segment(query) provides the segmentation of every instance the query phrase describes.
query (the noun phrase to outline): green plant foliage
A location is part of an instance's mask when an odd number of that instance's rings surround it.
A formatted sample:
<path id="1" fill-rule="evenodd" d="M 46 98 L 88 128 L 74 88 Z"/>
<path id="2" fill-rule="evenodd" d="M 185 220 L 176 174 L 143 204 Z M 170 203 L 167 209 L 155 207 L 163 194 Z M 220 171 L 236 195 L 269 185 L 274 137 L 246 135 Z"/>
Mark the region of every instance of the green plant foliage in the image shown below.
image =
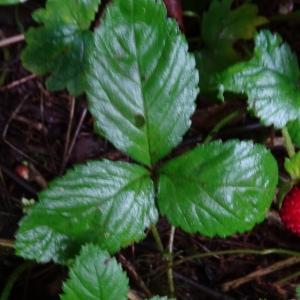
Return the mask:
<path id="1" fill-rule="evenodd" d="M 295 120 L 300 118 L 300 91 L 298 86 L 299 78 L 299 68 L 297 58 L 291 51 L 288 45 L 284 43 L 279 35 L 264 30 L 257 34 L 255 40 L 255 48 L 253 57 L 251 60 L 234 65 L 223 72 L 218 78 L 219 86 L 221 94 L 225 91 L 246 94 L 248 97 L 248 105 L 261 120 L 266 125 L 273 125 L 278 128 L 282 128 L 290 121 Z"/>
<path id="2" fill-rule="evenodd" d="M 108 7 L 100 27 L 96 30 L 95 45 L 96 49 L 91 60 L 92 67 L 89 78 L 89 86 L 87 90 L 90 110 L 95 119 L 96 129 L 114 144 L 118 148 L 139 162 L 148 165 L 152 165 L 165 155 L 181 141 L 183 135 L 190 126 L 190 117 L 195 108 L 194 102 L 198 92 L 198 74 L 195 68 L 194 57 L 188 53 L 188 46 L 175 21 L 166 18 L 166 9 L 162 1 L 146 0 L 115 0 Z"/>
<path id="3" fill-rule="evenodd" d="M 39 75 L 51 74 L 46 83 L 49 90 L 55 91 L 67 88 L 70 93 L 75 96 L 80 94 L 85 90 L 86 84 L 86 76 L 89 58 L 93 49 L 93 34 L 89 29 L 101 0 L 48 0 L 45 9 L 38 9 L 32 16 L 41 26 L 29 29 L 25 36 L 27 45 L 22 54 L 23 65 L 29 70 Z"/>
<path id="4" fill-rule="evenodd" d="M 83 299 L 116 300 L 127 299 L 128 279 L 117 262 L 109 257 L 120 249 L 144 238 L 146 228 L 157 222 L 158 213 L 155 203 L 155 198 L 162 213 L 173 225 L 178 226 L 189 232 L 199 232 L 207 236 L 225 236 L 250 229 L 264 218 L 273 198 L 278 178 L 277 165 L 273 157 L 265 147 L 248 142 L 233 141 L 224 143 L 216 142 L 199 146 L 183 155 L 163 164 L 154 165 L 176 146 L 190 126 L 190 118 L 195 108 L 199 80 L 194 58 L 188 51 L 188 46 L 175 21 L 167 18 L 167 12 L 162 0 L 114 0 L 108 4 L 100 27 L 93 34 L 89 29 L 101 0 L 48 0 L 45 8 L 34 13 L 34 19 L 42 26 L 29 30 L 26 36 L 28 44 L 22 56 L 26 66 L 37 74 L 50 74 L 47 84 L 49 89 L 58 90 L 66 87 L 73 96 L 87 91 L 90 112 L 94 115 L 96 130 L 126 154 L 146 167 L 131 163 L 107 161 L 95 161 L 75 167 L 62 177 L 55 180 L 39 196 L 39 200 L 29 211 L 20 223 L 15 242 L 16 253 L 26 259 L 33 259 L 39 262 L 55 262 L 69 265 L 77 255 L 70 272 L 70 278 L 64 286 L 61 300 L 79 300 Z M 271 112 L 284 107 L 283 113 L 269 118 L 285 117 L 292 106 L 292 115 L 298 117 L 296 100 L 283 97 L 294 93 L 288 89 L 294 86 L 299 77 L 296 59 L 285 44 L 281 46 L 281 39 L 263 31 L 256 39 L 255 57 L 251 61 L 236 65 L 220 75 L 223 89 L 248 93 L 251 108 L 259 108 L 261 101 L 271 108 Z M 212 23 L 208 15 L 203 19 L 208 31 L 204 33 L 208 49 L 214 47 L 224 48 L 223 59 L 231 58 L 238 59 L 233 47 L 235 40 L 251 38 L 257 26 L 266 20 L 258 16 L 256 7 L 247 3 L 235 11 L 230 10 L 232 0 L 213 1 L 210 13 L 218 20 Z M 272 86 L 259 86 L 266 101 L 250 90 L 257 83 L 267 83 Z M 271 87 L 280 84 L 278 97 L 273 101 L 268 98 Z M 228 19 L 221 20 L 220 5 L 228 14 Z M 168 300 L 168 298 L 155 296 L 150 300 Z M 282 123 L 294 119 L 290 116 Z M 252 78 L 258 67 L 258 74 Z"/>
<path id="5" fill-rule="evenodd" d="M 0 5 L 10 5 L 23 3 L 27 1 L 28 0 L 0 0 Z"/>
<path id="6" fill-rule="evenodd" d="M 231 141 L 223 144 L 218 141 L 210 144 L 198 146 L 193 150 L 165 164 L 160 170 L 160 174 L 158 194 L 158 203 L 161 213 L 167 217 L 171 224 L 178 226 L 188 232 L 197 232 L 210 237 L 217 235 L 224 237 L 237 232 L 242 232 L 251 228 L 258 222 L 262 221 L 272 201 L 278 179 L 277 164 L 272 155 L 261 145 L 254 145 L 250 142 L 243 142 Z"/>
<path id="7" fill-rule="evenodd" d="M 142 239 L 146 228 L 157 221 L 158 214 L 154 204 L 154 190 L 152 181 L 147 170 L 139 166 L 122 162 L 100 161 L 94 161 L 84 165 L 78 166 L 50 184 L 49 188 L 40 193 L 39 198 L 40 202 L 30 209 L 28 214 L 21 222 L 15 246 L 17 254 L 28 259 L 34 259 L 40 262 L 54 261 L 64 263 L 78 253 L 81 245 L 90 242 L 97 244 L 103 249 L 113 253 L 124 247 Z"/>
<path id="8" fill-rule="evenodd" d="M 300 299 L 300 285 L 297 285 L 296 288 L 296 298 L 299 299 Z"/>
<path id="9" fill-rule="evenodd" d="M 288 131 L 292 140 L 296 145 L 296 146 L 300 147 L 300 119 L 298 119 L 294 121 L 288 123 Z"/>
<path id="10" fill-rule="evenodd" d="M 284 164 L 285 170 L 288 172 L 292 179 L 297 180 L 299 180 L 300 178 L 300 152 L 298 152 L 291 158 L 286 158 Z"/>
<path id="11" fill-rule="evenodd" d="M 234 0 L 213 0 L 208 11 L 203 16 L 202 29 L 202 38 L 205 45 L 204 49 L 197 54 L 197 63 L 200 74 L 200 87 L 202 92 L 216 91 L 217 87 L 214 81 L 214 77 L 218 71 L 219 72 L 231 65 L 242 59 L 241 55 L 234 47 L 235 43 L 240 40 L 248 40 L 252 39 L 257 27 L 267 23 L 267 19 L 258 15 L 258 9 L 256 5 L 249 3 L 244 4 L 235 9 L 230 9 Z"/>
<path id="12" fill-rule="evenodd" d="M 70 277 L 63 287 L 63 294 L 60 299 L 65 300 L 123 300 L 127 299 L 127 294 L 129 290 L 127 275 L 123 272 L 121 267 L 114 258 L 110 258 L 108 252 L 102 250 L 98 247 L 93 245 L 87 245 L 82 248 L 79 256 L 76 259 L 74 264 L 70 270 Z"/>

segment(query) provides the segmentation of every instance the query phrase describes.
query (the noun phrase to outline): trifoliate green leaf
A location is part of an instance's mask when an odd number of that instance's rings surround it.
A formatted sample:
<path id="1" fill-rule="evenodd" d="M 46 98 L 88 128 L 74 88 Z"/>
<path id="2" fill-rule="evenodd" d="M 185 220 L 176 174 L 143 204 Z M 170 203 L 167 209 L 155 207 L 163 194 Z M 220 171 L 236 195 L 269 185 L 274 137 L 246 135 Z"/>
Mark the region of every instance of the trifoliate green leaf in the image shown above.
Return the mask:
<path id="1" fill-rule="evenodd" d="M 300 119 L 297 119 L 297 120 L 290 122 L 289 122 L 287 127 L 288 129 L 288 131 L 293 142 L 297 147 L 300 147 Z"/>
<path id="2" fill-rule="evenodd" d="M 262 145 L 254 145 L 250 142 L 229 141 L 224 144 L 218 141 L 210 144 L 198 146 L 193 150 L 166 163 L 160 170 L 158 202 L 161 213 L 167 217 L 171 224 L 178 226 L 188 232 L 197 232 L 210 237 L 217 235 L 224 237 L 239 232 L 243 232 L 250 229 L 257 223 L 263 220 L 271 204 L 278 179 L 277 163 L 271 154 Z"/>
<path id="3" fill-rule="evenodd" d="M 67 88 L 70 93 L 75 96 L 84 92 L 86 85 L 86 76 L 88 65 L 88 61 L 93 48 L 93 34 L 89 29 L 90 25 L 94 18 L 101 0 L 48 0 L 45 9 L 39 9 L 33 14 L 33 18 L 42 26 L 35 28 L 31 28 L 25 35 L 27 46 L 22 54 L 22 60 L 25 67 L 29 70 L 39 75 L 50 75 L 46 83 L 49 90 L 55 91 Z"/>
<path id="4" fill-rule="evenodd" d="M 150 166 L 164 156 L 181 141 L 183 135 L 190 126 L 190 117 L 195 107 L 194 103 L 198 92 L 198 76 L 195 66 L 194 57 L 188 53 L 188 46 L 175 21 L 167 18 L 166 9 L 161 0 L 114 0 L 107 9 L 100 27 L 96 31 L 95 45 L 96 50 L 91 60 L 92 65 L 89 80 L 88 97 L 91 112 L 95 119 L 96 129 L 114 144 L 118 148 L 136 160 Z"/>
<path id="5" fill-rule="evenodd" d="M 300 178 L 300 152 L 299 152 L 294 155 L 294 156 L 290 158 L 286 158 L 284 164 L 285 170 L 288 172 L 292 179 L 297 180 L 299 180 Z"/>
<path id="6" fill-rule="evenodd" d="M 26 2 L 28 0 L 0 0 L 0 5 L 10 5 L 22 3 Z"/>
<path id="7" fill-rule="evenodd" d="M 114 258 L 110 258 L 108 252 L 102 250 L 98 247 L 93 245 L 87 245 L 82 248 L 79 256 L 76 259 L 74 264 L 70 270 L 69 278 L 63 287 L 63 293 L 60 299 L 63 300 L 123 300 L 127 299 L 127 295 L 129 288 L 127 275 L 123 272 L 121 267 Z"/>
<path id="8" fill-rule="evenodd" d="M 299 77 L 299 68 L 297 58 L 291 51 L 288 45 L 282 42 L 281 37 L 268 31 L 262 31 L 255 37 L 255 48 L 253 57 L 251 60 L 234 65 L 223 72 L 218 78 L 220 92 L 228 91 L 238 93 L 246 94 L 248 97 L 248 105 L 261 120 L 266 125 L 273 125 L 278 128 L 282 128 L 290 121 L 295 120 L 300 118 L 300 100 Z"/>
<path id="9" fill-rule="evenodd" d="M 238 40 L 248 40 L 252 39 L 257 27 L 267 23 L 267 19 L 258 15 L 258 9 L 256 5 L 249 3 L 244 4 L 235 9 L 230 9 L 234 0 L 213 0 L 208 11 L 203 15 L 202 30 L 202 38 L 205 45 L 204 49 L 197 54 L 197 63 L 200 74 L 200 85 L 201 91 L 208 92 L 216 89 L 217 87 L 214 81 L 214 77 L 216 73 L 223 70 L 232 64 L 242 59 L 240 53 L 234 48 L 235 44 Z"/>
<path id="10" fill-rule="evenodd" d="M 154 190 L 152 181 L 147 170 L 139 166 L 122 162 L 100 161 L 95 161 L 82 165 L 76 167 L 61 178 L 56 179 L 49 187 L 39 195 L 40 202 L 30 209 L 28 215 L 21 221 L 15 246 L 18 255 L 28 259 L 34 259 L 40 262 L 47 262 L 51 260 L 58 262 L 63 262 L 77 254 L 81 245 L 90 242 L 97 244 L 103 249 L 113 253 L 124 247 L 142 239 L 146 228 L 157 221 L 158 214 L 154 202 Z"/>

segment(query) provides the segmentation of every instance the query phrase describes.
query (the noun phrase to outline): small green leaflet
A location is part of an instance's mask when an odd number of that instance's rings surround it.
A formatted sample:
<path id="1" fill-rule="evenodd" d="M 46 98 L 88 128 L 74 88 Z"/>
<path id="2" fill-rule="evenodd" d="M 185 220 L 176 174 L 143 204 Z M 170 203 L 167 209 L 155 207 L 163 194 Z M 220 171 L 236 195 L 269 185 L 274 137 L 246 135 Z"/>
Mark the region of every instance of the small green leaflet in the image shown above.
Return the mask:
<path id="1" fill-rule="evenodd" d="M 10 5 L 23 3 L 27 1 L 28 0 L 0 0 L 0 5 Z"/>
<path id="2" fill-rule="evenodd" d="M 230 9 L 234 0 L 213 0 L 208 11 L 203 16 L 202 28 L 201 28 L 203 43 L 204 41 L 205 46 L 196 56 L 197 64 L 200 74 L 200 84 L 201 92 L 211 92 L 217 89 L 216 83 L 214 81 L 214 77 L 216 73 L 222 71 L 229 66 L 241 60 L 243 58 L 240 54 L 234 47 L 236 42 L 240 40 L 248 40 L 252 39 L 257 27 L 265 24 L 268 22 L 266 18 L 258 16 L 258 9 L 256 5 L 249 3 L 244 4 L 235 9 Z"/>
<path id="3" fill-rule="evenodd" d="M 187 153 L 166 163 L 160 170 L 160 174 L 158 194 L 158 203 L 161 213 L 167 217 L 171 224 L 178 226 L 188 232 L 197 232 L 210 237 L 217 235 L 223 237 L 239 232 L 243 232 L 250 229 L 257 223 L 263 220 L 275 194 L 278 177 L 277 162 L 266 148 L 260 145 L 255 145 L 251 142 L 230 141 L 223 144 L 218 141 L 206 145 L 202 145 Z"/>
<path id="4" fill-rule="evenodd" d="M 31 28 L 25 35 L 27 46 L 22 54 L 23 65 L 30 71 L 39 75 L 50 75 L 46 82 L 48 90 L 55 91 L 67 88 L 70 94 L 76 96 L 84 92 L 86 85 L 86 76 L 89 58 L 93 49 L 93 34 L 89 29 L 90 25 L 94 18 L 101 0 L 48 0 L 45 9 L 40 9 L 33 13 L 33 18 L 42 26 L 35 28 Z"/>
<path id="5" fill-rule="evenodd" d="M 298 119 L 294 121 L 288 123 L 287 128 L 292 140 L 297 146 L 298 147 L 300 147 L 300 119 Z"/>
<path id="6" fill-rule="evenodd" d="M 297 58 L 291 51 L 288 45 L 284 43 L 279 35 L 264 30 L 257 34 L 255 40 L 255 48 L 253 57 L 251 60 L 237 64 L 229 68 L 222 73 L 218 77 L 219 86 L 221 97 L 225 91 L 244 94 L 248 95 L 248 105 L 261 120 L 266 125 L 273 125 L 277 128 L 282 128 L 289 122 L 300 118 L 300 100 L 299 77 L 299 68 Z"/>
<path id="7" fill-rule="evenodd" d="M 25 258 L 43 262 L 53 261 L 63 263 L 77 254 L 81 245 L 90 242 L 96 244 L 113 254 L 122 248 L 144 238 L 144 232 L 146 228 L 157 221 L 158 215 L 154 202 L 154 189 L 152 181 L 147 170 L 139 166 L 122 162 L 100 161 L 94 161 L 76 167 L 64 176 L 53 181 L 39 196 L 39 201 L 22 220 L 17 235 L 15 246 L 17 254 Z"/>
<path id="8" fill-rule="evenodd" d="M 96 30 L 95 45 L 96 49 L 92 58 L 87 90 L 90 110 L 95 120 L 96 131 L 102 134 L 118 148 L 140 163 L 152 165 L 167 154 L 181 141 L 182 137 L 190 126 L 190 117 L 195 108 L 195 101 L 198 91 L 198 75 L 195 65 L 194 57 L 188 53 L 188 46 L 175 21 L 167 18 L 166 8 L 161 0 L 115 0 L 108 6 L 100 27 Z"/>
<path id="9" fill-rule="evenodd" d="M 62 300 L 126 300 L 129 288 L 127 275 L 123 272 L 121 267 L 114 258 L 110 258 L 108 252 L 102 250 L 98 247 L 90 244 L 83 247 L 79 255 L 76 259 L 74 264 L 70 270 L 69 278 L 63 286 L 63 293 L 60 298 Z"/>
<path id="10" fill-rule="evenodd" d="M 294 155 L 294 156 L 290 158 L 286 158 L 284 164 L 285 170 L 288 172 L 292 179 L 296 180 L 300 180 L 300 152 L 299 152 Z"/>

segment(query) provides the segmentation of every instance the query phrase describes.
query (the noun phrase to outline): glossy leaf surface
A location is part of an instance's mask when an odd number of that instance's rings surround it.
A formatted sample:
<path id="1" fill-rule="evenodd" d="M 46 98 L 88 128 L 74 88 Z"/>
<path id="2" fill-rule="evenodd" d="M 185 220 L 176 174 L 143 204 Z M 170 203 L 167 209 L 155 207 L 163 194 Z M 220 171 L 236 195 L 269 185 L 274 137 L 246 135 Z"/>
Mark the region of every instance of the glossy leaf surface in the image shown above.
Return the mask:
<path id="1" fill-rule="evenodd" d="M 32 16 L 41 26 L 36 28 L 32 28 L 25 34 L 27 45 L 22 54 L 22 60 L 25 67 L 29 70 L 39 75 L 50 75 L 46 83 L 49 90 L 55 91 L 67 88 L 70 93 L 75 96 L 80 94 L 85 90 L 86 84 L 86 75 L 88 66 L 88 62 L 93 48 L 93 33 L 88 30 L 94 18 L 101 0 L 47 0 L 46 8 L 37 10 Z"/>
<path id="2" fill-rule="evenodd" d="M 27 1 L 28 0 L 0 0 L 0 5 L 10 5 L 23 3 Z"/>
<path id="3" fill-rule="evenodd" d="M 203 15 L 202 30 L 202 37 L 205 47 L 197 55 L 197 63 L 200 74 L 200 85 L 201 91 L 207 92 L 218 89 L 213 79 L 216 73 L 241 60 L 242 58 L 239 52 L 234 47 L 236 42 L 240 40 L 248 40 L 252 39 L 257 27 L 266 23 L 267 23 L 267 19 L 258 15 L 258 9 L 256 5 L 250 3 L 246 3 L 234 9 L 230 9 L 234 0 L 213 0 L 208 11 Z"/>
<path id="4" fill-rule="evenodd" d="M 291 51 L 288 45 L 282 42 L 281 37 L 268 31 L 262 31 L 256 36 L 255 43 L 255 48 L 253 58 L 249 61 L 237 64 L 229 68 L 219 76 L 220 88 L 221 93 L 228 91 L 247 95 L 249 108 L 252 109 L 265 125 L 273 125 L 278 128 L 282 128 L 290 121 L 300 118 L 300 100 L 299 79 L 299 68 L 297 58 Z"/>
<path id="5" fill-rule="evenodd" d="M 70 270 L 69 278 L 63 287 L 63 293 L 60 299 L 65 300 L 126 300 L 129 288 L 127 275 L 123 272 L 121 267 L 114 258 L 110 258 L 108 252 L 102 250 L 98 247 L 93 245 L 87 245 L 82 248 L 79 256 L 76 259 L 74 264 Z"/>
<path id="6" fill-rule="evenodd" d="M 97 244 L 103 249 L 113 253 L 124 247 L 142 239 L 146 228 L 151 224 L 156 222 L 158 216 L 154 201 L 154 190 L 152 181 L 147 170 L 139 166 L 122 162 L 100 161 L 94 161 L 84 165 L 78 166 L 50 184 L 49 188 L 42 192 L 39 196 L 40 202 L 30 209 L 28 215 L 21 221 L 15 246 L 18 255 L 28 259 L 34 259 L 43 263 L 52 260 L 59 262 L 63 262 L 77 254 L 81 245 L 90 242 Z"/>
<path id="7" fill-rule="evenodd" d="M 160 170 L 158 202 L 161 213 L 167 217 L 171 224 L 178 226 L 188 232 L 197 232 L 210 237 L 217 235 L 224 237 L 238 232 L 242 232 L 250 229 L 258 222 L 262 221 L 271 204 L 278 178 L 277 163 L 271 154 L 261 145 L 254 145 L 250 142 L 229 141 L 223 144 L 218 141 L 210 144 L 198 146 L 193 150 L 165 164 Z"/>
<path id="8" fill-rule="evenodd" d="M 118 148 L 137 161 L 150 166 L 164 156 L 181 141 L 183 135 L 190 126 L 190 117 L 195 107 L 194 103 L 198 92 L 198 76 L 195 66 L 194 57 L 188 53 L 188 46 L 175 21 L 167 19 L 165 7 L 161 0 L 157 1 L 151 0 L 115 0 L 108 6 L 101 25 L 96 32 L 95 44 L 96 50 L 91 60 L 92 67 L 89 81 L 88 96 L 90 110 L 94 117 L 96 129 L 114 144 Z"/>

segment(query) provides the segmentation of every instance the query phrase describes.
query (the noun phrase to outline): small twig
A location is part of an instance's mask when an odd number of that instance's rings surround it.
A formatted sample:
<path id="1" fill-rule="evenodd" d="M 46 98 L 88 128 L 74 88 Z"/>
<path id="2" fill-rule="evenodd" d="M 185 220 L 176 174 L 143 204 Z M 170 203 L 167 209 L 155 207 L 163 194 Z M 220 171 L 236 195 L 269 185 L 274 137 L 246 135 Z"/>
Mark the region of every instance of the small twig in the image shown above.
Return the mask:
<path id="1" fill-rule="evenodd" d="M 121 254 L 120 253 L 119 257 L 122 264 L 127 271 L 131 274 L 135 281 L 136 281 L 147 296 L 150 297 L 152 293 L 150 291 L 147 287 L 144 281 L 143 280 L 136 271 L 133 265 Z"/>
<path id="2" fill-rule="evenodd" d="M 4 239 L 0 239 L 0 247 L 7 248 L 14 248 L 14 244 L 13 241 Z"/>
<path id="3" fill-rule="evenodd" d="M 128 299 L 131 300 L 141 300 L 143 299 L 139 297 L 133 290 L 129 290 L 128 294 L 127 295 Z"/>
<path id="4" fill-rule="evenodd" d="M 26 153 L 19 149 L 9 141 L 7 139 L 7 134 L 10 127 L 10 125 L 14 119 L 18 114 L 25 102 L 27 101 L 28 97 L 24 97 L 20 103 L 12 113 L 9 118 L 5 126 L 4 127 L 2 134 L 2 138 L 5 143 L 16 152 L 30 161 L 37 165 L 39 163 L 33 159 L 28 155 Z"/>
<path id="5" fill-rule="evenodd" d="M 159 233 L 156 226 L 154 225 L 151 226 L 151 231 L 157 246 L 158 249 L 163 255 L 164 251 L 164 247 L 161 240 Z"/>
<path id="6" fill-rule="evenodd" d="M 30 75 L 25 77 L 17 80 L 4 86 L 0 88 L 0 92 L 2 92 L 10 90 L 16 87 L 26 83 L 37 78 L 37 75 L 33 74 Z"/>
<path id="7" fill-rule="evenodd" d="M 238 249 L 219 251 L 214 251 L 205 253 L 201 253 L 189 256 L 181 259 L 173 263 L 173 266 L 177 266 L 183 263 L 196 259 L 204 258 L 213 256 L 217 255 L 221 256 L 222 255 L 248 255 L 246 254 L 259 255 L 264 256 L 274 254 L 278 254 L 297 257 L 300 257 L 300 252 L 286 249 L 276 248 L 271 248 L 262 250 L 250 249 L 245 249 L 241 248 L 243 249 Z"/>
<path id="8" fill-rule="evenodd" d="M 21 34 L 11 37 L 0 40 L 0 48 L 9 46 L 13 44 L 20 43 L 18 42 L 23 42 L 25 38 L 26 37 L 22 34 Z"/>
<path id="9" fill-rule="evenodd" d="M 176 229 L 175 226 L 172 226 L 171 229 L 169 241 L 168 246 L 168 254 L 167 258 L 168 264 L 168 269 L 167 273 L 170 296 L 170 297 L 174 297 L 175 295 L 175 289 L 173 273 L 173 250 L 174 238 Z"/>
<path id="10" fill-rule="evenodd" d="M 76 101 L 75 97 L 70 97 L 70 110 L 68 126 L 66 136 L 65 146 L 64 150 L 62 166 L 60 172 L 62 174 L 64 170 L 66 164 L 66 160 L 68 152 L 70 141 L 70 139 L 72 127 L 74 117 L 75 105 Z"/>
<path id="11" fill-rule="evenodd" d="M 292 257 L 278 262 L 266 268 L 255 271 L 247 275 L 225 283 L 222 286 L 223 291 L 227 292 L 227 291 L 238 288 L 240 286 L 258 278 L 264 276 L 282 269 L 298 263 L 300 262 L 300 257 Z"/>
<path id="12" fill-rule="evenodd" d="M 47 128 L 45 128 L 43 124 L 39 122 L 36 122 L 25 117 L 16 115 L 14 118 L 14 120 L 26 125 L 31 128 L 35 129 L 37 131 L 41 131 L 47 133 Z"/>
<path id="13" fill-rule="evenodd" d="M 77 127 L 72 140 L 69 147 L 64 164 L 62 166 L 62 170 L 64 170 L 69 160 L 76 142 L 78 136 L 82 126 L 84 120 L 87 114 L 87 108 L 83 108 L 85 109 L 83 110 Z"/>
<path id="14" fill-rule="evenodd" d="M 282 130 L 282 135 L 284 139 L 284 144 L 286 148 L 288 154 L 290 158 L 294 156 L 296 152 L 295 153 L 295 148 L 293 144 L 292 140 L 290 136 L 287 128 L 285 126 Z"/>

